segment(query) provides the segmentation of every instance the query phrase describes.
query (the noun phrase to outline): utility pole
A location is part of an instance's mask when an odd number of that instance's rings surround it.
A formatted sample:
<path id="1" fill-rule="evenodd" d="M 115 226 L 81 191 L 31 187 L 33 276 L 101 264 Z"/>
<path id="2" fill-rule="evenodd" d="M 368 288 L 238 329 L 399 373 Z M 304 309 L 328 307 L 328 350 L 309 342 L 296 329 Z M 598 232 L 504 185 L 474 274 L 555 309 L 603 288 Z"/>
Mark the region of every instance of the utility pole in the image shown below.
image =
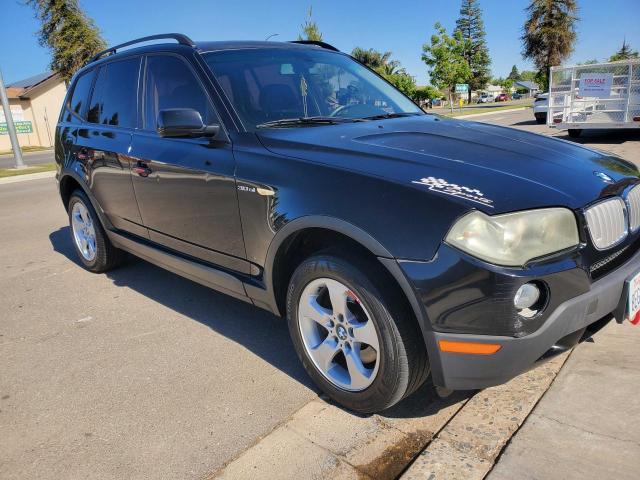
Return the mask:
<path id="1" fill-rule="evenodd" d="M 23 161 L 21 149 L 19 144 L 15 128 L 5 87 L 1 70 L 0 72 L 0 98 L 4 112 L 7 126 L 7 128 L 16 162 L 16 168 L 20 169 L 27 168 Z"/>

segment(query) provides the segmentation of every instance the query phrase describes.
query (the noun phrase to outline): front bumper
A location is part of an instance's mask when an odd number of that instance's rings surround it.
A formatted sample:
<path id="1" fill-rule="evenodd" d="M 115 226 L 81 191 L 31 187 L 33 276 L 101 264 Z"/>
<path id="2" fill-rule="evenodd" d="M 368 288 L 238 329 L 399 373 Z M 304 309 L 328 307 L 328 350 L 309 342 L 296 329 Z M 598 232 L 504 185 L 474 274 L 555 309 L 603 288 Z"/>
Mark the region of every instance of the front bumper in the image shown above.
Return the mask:
<path id="1" fill-rule="evenodd" d="M 599 329 L 616 314 L 619 321 L 621 316 L 624 288 L 625 281 L 640 269 L 640 250 L 621 266 L 600 279 L 590 284 L 587 290 L 554 306 L 551 312 L 534 332 L 521 337 L 513 336 L 477 334 L 437 331 L 437 325 L 433 328 L 422 328 L 429 355 L 434 383 L 439 386 L 454 390 L 479 389 L 504 383 L 533 367 L 539 362 L 547 359 L 555 353 L 570 348 L 582 339 L 587 338 L 590 332 Z M 440 340 L 501 344 L 500 350 L 490 355 L 478 355 L 442 352 L 438 346 Z"/>

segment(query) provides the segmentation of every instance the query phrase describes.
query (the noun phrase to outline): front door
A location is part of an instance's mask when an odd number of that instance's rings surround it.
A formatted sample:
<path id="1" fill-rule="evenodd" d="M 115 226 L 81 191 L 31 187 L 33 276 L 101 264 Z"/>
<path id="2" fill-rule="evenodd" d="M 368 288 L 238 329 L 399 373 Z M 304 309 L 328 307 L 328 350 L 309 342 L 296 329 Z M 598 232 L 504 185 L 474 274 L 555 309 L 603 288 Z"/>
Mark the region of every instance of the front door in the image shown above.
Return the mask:
<path id="1" fill-rule="evenodd" d="M 136 159 L 132 169 L 133 185 L 144 225 L 149 229 L 149 239 L 171 249 L 222 267 L 244 273 L 249 273 L 249 264 L 246 260 L 234 177 L 235 165 L 231 143 L 224 141 L 216 141 L 206 138 L 161 138 L 156 131 L 158 111 L 172 108 L 192 108 L 200 112 L 205 124 L 219 123 L 211 101 L 203 87 L 201 79 L 187 61 L 180 56 L 168 54 L 147 55 L 142 97 L 143 127 L 134 136 L 130 155 Z"/>

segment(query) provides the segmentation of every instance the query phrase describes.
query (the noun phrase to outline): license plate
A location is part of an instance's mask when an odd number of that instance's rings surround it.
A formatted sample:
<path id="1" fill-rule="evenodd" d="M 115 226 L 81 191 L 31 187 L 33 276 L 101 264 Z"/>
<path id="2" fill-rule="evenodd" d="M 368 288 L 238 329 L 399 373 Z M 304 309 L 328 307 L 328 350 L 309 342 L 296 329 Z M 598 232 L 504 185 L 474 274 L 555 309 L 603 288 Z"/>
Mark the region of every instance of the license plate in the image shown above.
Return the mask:
<path id="1" fill-rule="evenodd" d="M 627 319 L 633 324 L 636 325 L 640 324 L 640 273 L 638 273 L 629 280 L 628 299 L 628 304 L 627 309 L 628 315 Z"/>

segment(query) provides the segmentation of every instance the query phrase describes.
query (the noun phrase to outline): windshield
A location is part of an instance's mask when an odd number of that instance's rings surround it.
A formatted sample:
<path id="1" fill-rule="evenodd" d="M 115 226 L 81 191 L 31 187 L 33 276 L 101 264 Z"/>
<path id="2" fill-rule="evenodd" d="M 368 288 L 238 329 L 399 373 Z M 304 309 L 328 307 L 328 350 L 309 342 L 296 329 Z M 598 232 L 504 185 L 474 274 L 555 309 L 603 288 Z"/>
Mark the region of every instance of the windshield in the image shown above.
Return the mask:
<path id="1" fill-rule="evenodd" d="M 421 110 L 400 92 L 363 66 L 344 54 L 311 48 L 260 48 L 223 51 L 207 53 L 203 56 L 247 129 L 252 130 L 278 125 L 290 127 L 311 125 L 313 121 L 300 122 L 282 121 L 303 118 L 308 120 L 318 116 L 318 126 L 371 117 L 399 116 L 405 114 L 421 114 Z"/>

